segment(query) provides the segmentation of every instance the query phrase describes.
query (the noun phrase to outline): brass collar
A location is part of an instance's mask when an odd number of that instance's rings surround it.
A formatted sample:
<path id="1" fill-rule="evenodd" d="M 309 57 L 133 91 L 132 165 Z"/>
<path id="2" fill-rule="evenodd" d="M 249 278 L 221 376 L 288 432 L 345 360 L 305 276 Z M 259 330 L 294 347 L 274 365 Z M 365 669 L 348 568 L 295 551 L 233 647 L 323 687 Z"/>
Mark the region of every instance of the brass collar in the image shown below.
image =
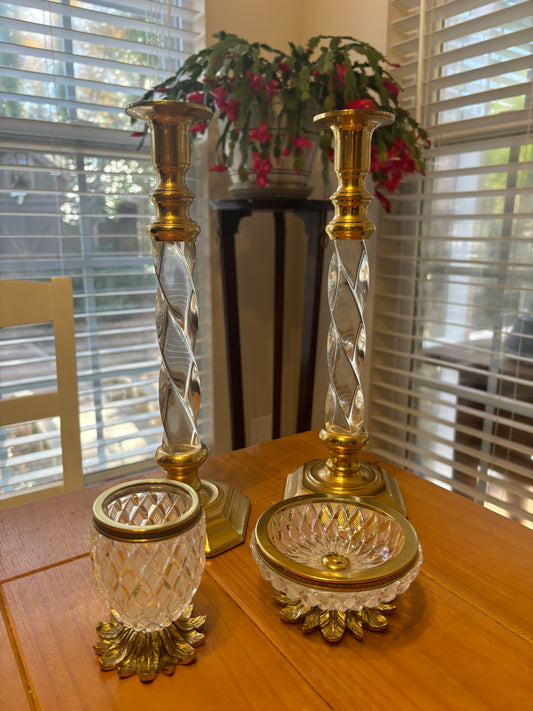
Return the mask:
<path id="1" fill-rule="evenodd" d="M 255 531 L 258 554 L 266 565 L 281 576 L 307 587 L 343 592 L 379 588 L 393 583 L 415 567 L 419 559 L 418 537 L 414 528 L 400 513 L 386 506 L 352 496 L 321 494 L 310 494 L 295 497 L 279 502 L 266 511 L 258 520 Z M 375 511 L 394 520 L 401 527 L 404 537 L 404 543 L 399 553 L 392 558 L 369 568 L 354 570 L 333 570 L 329 567 L 321 569 L 298 562 L 281 552 L 270 539 L 268 532 L 269 523 L 274 516 L 283 510 L 301 504 L 322 502 L 327 502 L 354 505 Z"/>
<path id="2" fill-rule="evenodd" d="M 202 515 L 202 509 L 199 496 L 193 488 L 184 483 L 166 479 L 140 479 L 118 485 L 102 493 L 95 501 L 93 507 L 93 525 L 98 532 L 109 538 L 129 542 L 137 542 L 158 541 L 170 538 L 182 533 L 191 528 L 196 524 Z M 142 495 L 150 492 L 187 494 L 191 500 L 191 504 L 187 511 L 181 515 L 163 523 L 144 526 L 137 526 L 118 522 L 109 517 L 106 512 L 107 508 L 114 500 L 128 496 Z"/>

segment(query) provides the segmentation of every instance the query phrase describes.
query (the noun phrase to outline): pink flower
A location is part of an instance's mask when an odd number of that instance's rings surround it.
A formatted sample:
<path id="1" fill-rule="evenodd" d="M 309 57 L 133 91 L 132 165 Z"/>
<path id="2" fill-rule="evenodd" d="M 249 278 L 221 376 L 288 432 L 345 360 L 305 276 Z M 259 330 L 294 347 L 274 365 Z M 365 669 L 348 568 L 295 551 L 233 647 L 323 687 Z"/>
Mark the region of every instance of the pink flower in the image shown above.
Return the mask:
<path id="1" fill-rule="evenodd" d="M 235 99 L 230 99 L 226 104 L 225 108 L 227 117 L 232 123 L 236 123 L 238 118 L 239 106 L 240 106 L 239 102 Z"/>
<path id="2" fill-rule="evenodd" d="M 279 87 L 279 83 L 273 78 L 268 84 L 264 77 L 254 74 L 250 71 L 246 71 L 246 76 L 249 80 L 251 89 L 255 94 L 259 94 L 264 89 L 269 99 L 273 97 Z"/>
<path id="3" fill-rule="evenodd" d="M 246 75 L 249 80 L 251 88 L 256 94 L 260 91 L 263 86 L 263 81 L 262 77 L 254 74 L 250 71 L 246 71 Z"/>
<path id="4" fill-rule="evenodd" d="M 386 160 L 380 162 L 376 150 L 374 149 L 371 156 L 371 172 L 376 173 L 379 181 L 378 187 L 390 192 L 396 191 L 404 176 L 417 171 L 416 163 L 412 156 L 410 147 L 403 138 L 398 138 L 387 147 L 387 153 Z M 391 207 L 386 205 L 386 199 L 379 196 L 376 190 L 376 194 L 387 210 Z"/>
<path id="5" fill-rule="evenodd" d="M 347 65 L 345 64 L 341 65 L 337 64 L 335 65 L 336 75 L 337 78 L 344 87 L 345 84 L 345 76 L 347 69 Z"/>
<path id="6" fill-rule="evenodd" d="M 252 155 L 254 160 L 253 164 L 253 168 L 254 172 L 268 173 L 272 168 L 269 157 L 261 158 L 259 152 L 253 150 Z"/>
<path id="7" fill-rule="evenodd" d="M 287 75 L 291 73 L 291 70 L 288 64 L 284 62 L 280 61 L 279 63 L 278 61 L 278 66 L 281 71 L 283 75 Z"/>
<path id="8" fill-rule="evenodd" d="M 214 87 L 210 90 L 215 99 L 215 103 L 220 110 L 224 110 L 220 107 L 225 105 L 227 94 L 226 90 L 222 87 Z"/>
<path id="9" fill-rule="evenodd" d="M 214 172 L 224 172 L 227 170 L 227 166 L 219 164 L 213 164 L 209 169 L 209 171 Z"/>
<path id="10" fill-rule="evenodd" d="M 236 123 L 238 116 L 239 106 L 239 102 L 234 99 L 227 100 L 227 91 L 222 87 L 212 87 L 211 92 L 214 97 L 216 105 L 220 112 L 226 114 L 229 121 Z"/>
<path id="11" fill-rule="evenodd" d="M 403 138 L 398 138 L 388 147 L 387 154 L 388 160 L 387 165 L 393 170 L 401 169 L 402 173 L 411 173 L 416 171 L 416 165 L 411 155 L 411 149 Z"/>
<path id="12" fill-rule="evenodd" d="M 272 165 L 268 156 L 262 159 L 258 151 L 252 151 L 253 163 L 252 169 L 256 174 L 256 183 L 262 187 L 264 187 L 269 181 L 267 177 L 272 168 Z"/>
<path id="13" fill-rule="evenodd" d="M 291 152 L 290 149 L 286 148 L 281 151 L 282 156 L 289 156 Z"/>
<path id="14" fill-rule="evenodd" d="M 397 99 L 400 89 L 397 83 L 388 79 L 383 79 L 383 83 L 390 96 L 395 100 Z"/>
<path id="15" fill-rule="evenodd" d="M 190 131 L 194 133 L 198 133 L 203 134 L 206 130 L 209 124 L 205 123 L 198 123 L 193 125 L 192 124 Z"/>
<path id="16" fill-rule="evenodd" d="M 204 101 L 204 95 L 203 93 L 199 91 L 195 91 L 190 94 L 186 97 L 186 100 L 190 102 L 202 104 Z"/>
<path id="17" fill-rule="evenodd" d="M 268 98 L 272 98 L 276 92 L 279 86 L 279 83 L 275 80 L 273 79 L 267 86 L 265 83 L 265 87 Z"/>
<path id="18" fill-rule="evenodd" d="M 252 129 L 250 132 L 250 138 L 253 140 L 257 140 L 260 144 L 264 144 L 272 139 L 272 134 L 268 130 L 268 123 L 264 120 L 257 129 Z"/>
<path id="19" fill-rule="evenodd" d="M 304 147 L 308 148 L 312 148 L 313 144 L 309 140 L 302 137 L 294 137 L 291 139 L 294 147 L 297 153 L 301 153 Z"/>
<path id="20" fill-rule="evenodd" d="M 377 108 L 377 107 L 374 101 L 370 99 L 354 99 L 356 100 L 346 102 L 346 109 L 353 109 L 357 110 L 364 109 L 373 109 Z"/>
<path id="21" fill-rule="evenodd" d="M 393 192 L 397 189 L 402 178 L 402 172 L 398 170 L 399 171 L 391 171 L 388 178 L 383 179 L 379 185 L 389 192 Z"/>

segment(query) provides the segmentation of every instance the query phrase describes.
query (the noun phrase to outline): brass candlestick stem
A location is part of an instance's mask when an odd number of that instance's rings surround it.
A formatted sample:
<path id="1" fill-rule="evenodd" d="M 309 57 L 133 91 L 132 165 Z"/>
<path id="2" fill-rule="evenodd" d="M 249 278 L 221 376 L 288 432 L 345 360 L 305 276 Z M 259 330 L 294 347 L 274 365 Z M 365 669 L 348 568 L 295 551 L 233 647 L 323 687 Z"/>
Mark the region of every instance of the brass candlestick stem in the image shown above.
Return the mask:
<path id="1" fill-rule="evenodd" d="M 394 116 L 388 112 L 376 110 L 341 110 L 318 115 L 314 119 L 318 126 L 331 129 L 334 135 L 335 169 L 338 180 L 338 188 L 331 198 L 335 208 L 335 215 L 325 230 L 335 245 L 328 273 L 328 295 L 330 318 L 327 352 L 330 382 L 326 399 L 325 423 L 319 435 L 329 448 L 329 459 L 309 461 L 287 478 L 285 498 L 308 492 L 352 495 L 377 499 L 405 514 L 405 509 L 398 484 L 377 464 L 359 461 L 360 452 L 369 440 L 364 424 L 364 401 L 361 379 L 366 347 L 366 331 L 363 315 L 368 289 L 369 265 L 365 241 L 373 234 L 375 227 L 367 216 L 366 209 L 372 198 L 365 188 L 365 180 L 370 168 L 371 140 L 374 129 L 394 122 Z"/>
<path id="2" fill-rule="evenodd" d="M 156 327 L 161 356 L 160 384 L 160 408 L 164 433 L 162 443 L 155 453 L 156 461 L 166 471 L 168 478 L 185 482 L 199 492 L 206 517 L 207 536 L 206 553 L 209 558 L 243 542 L 249 510 L 249 500 L 224 482 L 198 479 L 198 469 L 207 457 L 207 449 L 200 440 L 197 429 L 197 419 L 200 402 L 200 378 L 194 354 L 198 325 L 197 299 L 193 278 L 196 253 L 195 241 L 200 229 L 189 215 L 189 207 L 195 196 L 185 183 L 185 175 L 190 164 L 190 127 L 194 122 L 205 121 L 212 115 L 207 107 L 198 104 L 163 100 L 138 102 L 125 108 L 128 115 L 145 120 L 149 126 L 152 139 L 152 160 L 160 181 L 151 196 L 156 209 L 156 217 L 146 229 L 153 242 L 154 267 L 158 282 L 156 313 Z"/>

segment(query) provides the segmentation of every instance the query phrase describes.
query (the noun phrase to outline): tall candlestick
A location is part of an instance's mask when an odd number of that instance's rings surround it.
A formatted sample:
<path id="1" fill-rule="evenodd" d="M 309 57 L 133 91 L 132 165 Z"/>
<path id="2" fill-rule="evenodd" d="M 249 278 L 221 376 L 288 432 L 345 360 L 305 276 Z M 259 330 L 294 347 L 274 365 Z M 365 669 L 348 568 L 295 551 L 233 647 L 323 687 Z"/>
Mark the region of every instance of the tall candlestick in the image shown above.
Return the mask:
<path id="1" fill-rule="evenodd" d="M 200 402 L 200 376 L 194 354 L 198 328 L 198 312 L 197 297 L 193 279 L 196 253 L 195 241 L 200 229 L 189 215 L 189 207 L 195 196 L 185 183 L 185 176 L 190 164 L 190 128 L 193 123 L 208 120 L 212 113 L 206 106 L 192 103 L 162 100 L 138 102 L 125 108 L 128 115 L 145 120 L 149 125 L 152 141 L 152 161 L 158 175 L 158 184 L 151 197 L 156 209 L 156 216 L 147 229 L 153 245 L 153 260 L 158 283 L 156 310 L 156 327 L 161 356 L 159 394 L 163 433 L 162 443 L 155 455 L 157 463 L 166 471 L 168 478 L 183 481 L 198 491 L 206 514 L 207 541 L 206 551 L 209 558 L 243 542 L 249 510 L 249 500 L 224 482 L 199 479 L 198 470 L 207 457 L 207 448 L 200 440 L 197 429 L 197 419 Z"/>
<path id="2" fill-rule="evenodd" d="M 379 464 L 360 461 L 360 452 L 369 440 L 364 424 L 364 399 L 361 378 L 366 349 L 366 329 L 363 316 L 369 285 L 369 264 L 365 242 L 376 229 L 367 216 L 367 207 L 372 198 L 364 186 L 370 167 L 372 133 L 377 127 L 393 123 L 395 117 L 388 112 L 376 110 L 340 110 L 318 115 L 314 120 L 319 126 L 331 129 L 334 137 L 335 169 L 339 186 L 331 198 L 336 211 L 326 230 L 334 244 L 328 277 L 328 301 L 330 314 L 327 353 L 330 382 L 326 398 L 325 423 L 319 437 L 328 445 L 329 459 L 309 461 L 288 477 L 285 498 L 308 492 L 344 494 L 375 498 L 405 513 L 405 509 L 398 485 Z"/>

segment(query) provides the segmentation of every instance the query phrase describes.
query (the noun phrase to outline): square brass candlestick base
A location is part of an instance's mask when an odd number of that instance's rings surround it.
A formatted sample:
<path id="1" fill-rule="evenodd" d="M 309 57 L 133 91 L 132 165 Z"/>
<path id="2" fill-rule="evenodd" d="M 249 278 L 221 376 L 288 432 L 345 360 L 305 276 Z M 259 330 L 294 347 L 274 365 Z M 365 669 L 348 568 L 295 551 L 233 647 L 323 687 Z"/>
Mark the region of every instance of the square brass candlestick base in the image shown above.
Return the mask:
<path id="1" fill-rule="evenodd" d="M 156 461 L 166 472 L 167 478 L 188 483 L 199 494 L 202 507 L 206 517 L 206 557 L 213 557 L 244 542 L 250 507 L 249 499 L 224 481 L 199 478 L 198 469 L 207 457 L 207 448 L 201 443 L 199 447 L 184 447 L 176 451 L 167 450 L 164 446 L 159 447 L 156 453 Z"/>
<path id="2" fill-rule="evenodd" d="M 406 509 L 398 482 L 378 464 L 367 462 L 361 463 L 357 478 L 347 478 L 343 476 L 337 476 L 335 471 L 329 467 L 327 461 L 316 459 L 305 463 L 287 477 L 284 499 L 304 494 L 315 493 L 340 494 L 365 498 L 390 507 L 405 516 L 407 515 Z"/>
<path id="3" fill-rule="evenodd" d="M 208 558 L 213 557 L 242 543 L 245 538 L 250 506 L 250 502 L 248 498 L 226 483 L 221 481 L 200 479 L 201 485 L 200 496 L 206 516 L 206 554 Z"/>

